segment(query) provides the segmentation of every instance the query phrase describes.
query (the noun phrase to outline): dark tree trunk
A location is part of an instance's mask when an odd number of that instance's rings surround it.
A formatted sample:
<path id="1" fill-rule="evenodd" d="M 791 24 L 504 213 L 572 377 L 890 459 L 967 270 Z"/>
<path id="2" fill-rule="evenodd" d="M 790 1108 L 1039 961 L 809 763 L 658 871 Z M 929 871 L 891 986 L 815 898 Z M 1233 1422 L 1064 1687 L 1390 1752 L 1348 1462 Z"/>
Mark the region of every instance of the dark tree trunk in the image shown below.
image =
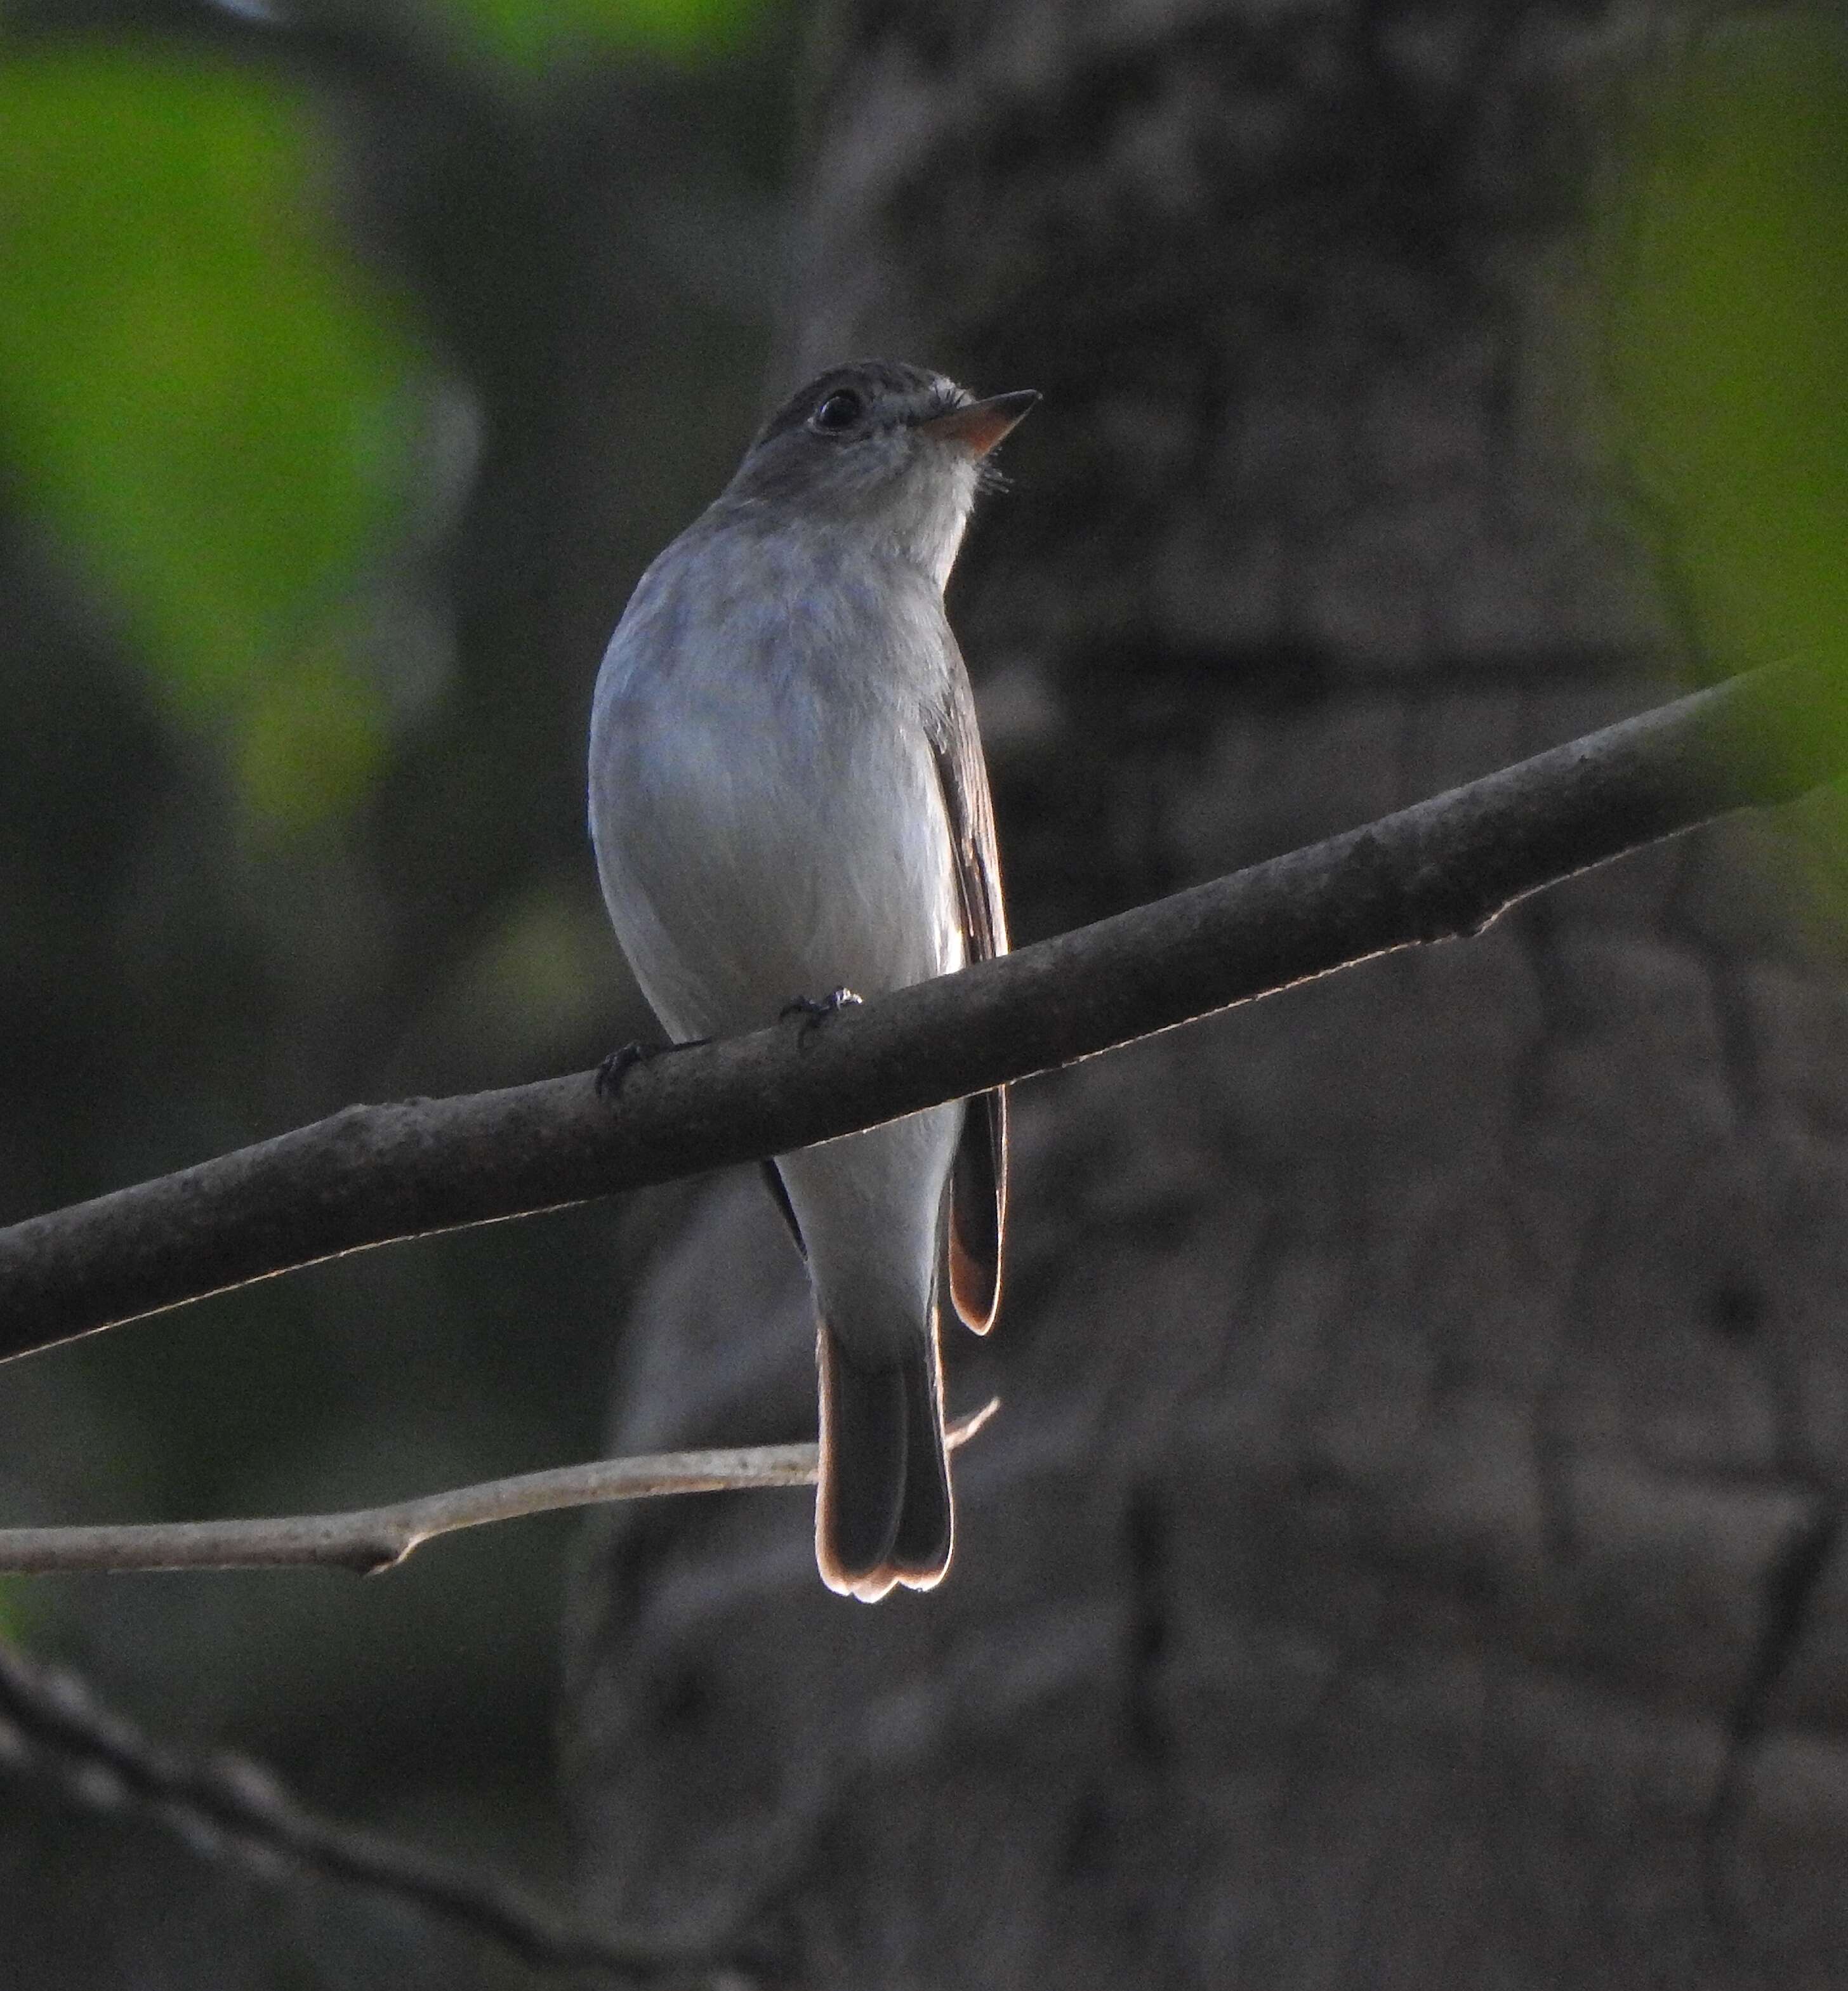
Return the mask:
<path id="1" fill-rule="evenodd" d="M 957 1563 L 940 1591 L 864 1609 L 821 1590 L 800 1496 L 751 1496 L 609 1520 L 578 1593 L 567 1751 L 592 1904 L 644 1925 L 755 1923 L 804 1986 L 979 1986 L 1820 1985 L 1848 1969 L 1847 1612 L 1837 1531 L 1847 1397 L 1843 989 L 1802 950 L 1745 829 L 1696 836 L 1546 896 L 1477 942 L 1384 962 L 1022 1090 L 1010 1289 L 992 1345 L 952 1349 L 954 1405 L 999 1390 L 1004 1414 L 962 1459 Z M 1587 173 L 1647 25 L 1640 8 L 1053 3 L 897 11 L 864 2 L 832 10 L 820 43 L 803 267 L 786 371 L 877 349 L 936 362 L 986 390 L 1038 386 L 1048 401 L 1010 450 L 1017 488 L 980 522 L 955 608 L 984 699 L 1018 931 L 1029 937 L 1355 822 L 1659 699 L 1689 665 L 1668 575 L 1617 497 L 1560 307 L 1579 282 Z M 793 1436 L 813 1420 L 812 1335 L 802 1277 L 754 1180 L 714 1185 L 658 1258 L 629 1320 L 614 1435 L 623 1448 Z"/>

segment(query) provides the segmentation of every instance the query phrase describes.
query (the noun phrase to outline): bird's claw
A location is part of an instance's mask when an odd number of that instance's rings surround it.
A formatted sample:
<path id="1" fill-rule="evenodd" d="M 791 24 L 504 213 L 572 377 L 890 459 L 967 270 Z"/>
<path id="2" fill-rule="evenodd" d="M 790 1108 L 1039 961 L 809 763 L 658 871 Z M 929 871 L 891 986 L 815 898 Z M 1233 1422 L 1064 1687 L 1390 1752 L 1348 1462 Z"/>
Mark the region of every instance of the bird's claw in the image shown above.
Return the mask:
<path id="1" fill-rule="evenodd" d="M 800 1015 L 803 1019 L 798 1033 L 798 1043 L 803 1042 L 826 1021 L 845 1007 L 861 1006 L 862 999 L 851 989 L 841 985 L 823 998 L 797 997 L 786 1005 L 779 1013 L 781 1019 Z"/>
<path id="2" fill-rule="evenodd" d="M 595 1070 L 594 1084 L 598 1098 L 606 1103 L 614 1103 L 629 1073 L 637 1066 L 648 1061 L 652 1053 L 650 1048 L 632 1040 L 618 1047 L 601 1060 Z"/>
<path id="3" fill-rule="evenodd" d="M 598 1097 L 606 1104 L 614 1104 L 629 1074 L 636 1067 L 668 1053 L 707 1044 L 711 1040 L 702 1038 L 663 1045 L 646 1045 L 636 1040 L 623 1044 L 607 1055 L 596 1067 L 593 1084 Z"/>

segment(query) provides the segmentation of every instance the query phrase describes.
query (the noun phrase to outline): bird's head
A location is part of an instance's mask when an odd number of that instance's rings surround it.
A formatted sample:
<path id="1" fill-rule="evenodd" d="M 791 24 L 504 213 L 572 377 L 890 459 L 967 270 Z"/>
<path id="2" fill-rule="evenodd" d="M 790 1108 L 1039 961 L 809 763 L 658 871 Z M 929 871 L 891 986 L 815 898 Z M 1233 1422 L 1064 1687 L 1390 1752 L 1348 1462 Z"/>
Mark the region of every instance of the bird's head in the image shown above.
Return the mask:
<path id="1" fill-rule="evenodd" d="M 831 369 L 794 394 L 765 423 L 728 490 L 726 499 L 768 509 L 779 522 L 799 518 L 861 532 L 922 566 L 942 585 L 955 558 L 988 454 L 1040 398 L 1028 390 L 978 400 L 942 375 L 902 362 L 862 360 Z"/>

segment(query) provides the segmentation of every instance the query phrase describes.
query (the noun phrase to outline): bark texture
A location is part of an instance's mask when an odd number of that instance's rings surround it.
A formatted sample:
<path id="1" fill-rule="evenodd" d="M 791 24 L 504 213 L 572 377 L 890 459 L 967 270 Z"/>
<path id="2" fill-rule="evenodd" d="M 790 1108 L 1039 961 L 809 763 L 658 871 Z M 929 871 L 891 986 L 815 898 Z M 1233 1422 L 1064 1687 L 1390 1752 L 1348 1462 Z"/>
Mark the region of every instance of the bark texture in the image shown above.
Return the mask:
<path id="1" fill-rule="evenodd" d="M 749 1923 L 797 1983 L 837 1986 L 1822 1986 L 1848 1970 L 1848 1572 L 1839 1533 L 1848 1404 L 1848 1080 L 1842 980 L 1801 941 L 1749 829 L 1706 832 L 1539 897 L 1476 943 L 1390 960 L 1023 1089 L 1009 1288 L 991 1341 L 951 1349 L 952 1405 L 999 1392 L 1004 1413 L 960 1459 L 957 1561 L 941 1591 L 865 1610 L 825 1594 L 813 1576 L 805 1495 L 760 1495 L 600 1520 L 576 1597 L 565 1744 L 588 1902 L 629 1925 Z M 1647 49 L 1637 9 L 1009 2 L 958 9 L 840 6 L 820 32 L 803 269 L 786 371 L 881 349 L 939 365 L 984 390 L 1042 388 L 953 604 L 982 695 L 1016 927 L 1028 938 L 1359 822 L 1667 696 L 1689 665 L 1670 573 L 1623 502 L 1565 332 L 1589 164 Z M 613 1439 L 624 1450 L 790 1438 L 813 1428 L 812 1332 L 802 1275 L 754 1180 L 715 1183 L 660 1251 L 622 1349 Z"/>

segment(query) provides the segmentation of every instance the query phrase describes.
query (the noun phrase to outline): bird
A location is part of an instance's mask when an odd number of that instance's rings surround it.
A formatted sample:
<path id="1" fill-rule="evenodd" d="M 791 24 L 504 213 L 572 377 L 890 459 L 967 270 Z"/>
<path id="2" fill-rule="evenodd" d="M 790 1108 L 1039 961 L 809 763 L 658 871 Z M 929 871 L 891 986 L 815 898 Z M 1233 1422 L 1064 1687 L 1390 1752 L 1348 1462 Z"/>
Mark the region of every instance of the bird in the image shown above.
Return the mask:
<path id="1" fill-rule="evenodd" d="M 809 1031 L 845 1005 L 999 955 L 1008 948 L 994 812 L 970 684 L 943 597 L 993 450 L 1041 397 L 1029 390 L 980 398 L 929 368 L 877 359 L 834 366 L 793 394 L 765 421 L 721 494 L 644 572 L 607 646 L 592 699 L 589 791 L 590 829 L 608 915 L 642 992 L 672 1043 L 714 1039 L 772 1025 L 795 1010 Z M 765 1177 L 806 1265 L 816 1307 L 820 1441 L 814 1549 L 828 1588 L 866 1601 L 937 1584 L 951 1562 L 954 1519 L 944 1421 L 939 1318 L 945 1295 L 967 1326 L 985 1334 L 998 1307 L 1007 1197 L 1007 1101 L 999 1090 L 774 1158 Z"/>

